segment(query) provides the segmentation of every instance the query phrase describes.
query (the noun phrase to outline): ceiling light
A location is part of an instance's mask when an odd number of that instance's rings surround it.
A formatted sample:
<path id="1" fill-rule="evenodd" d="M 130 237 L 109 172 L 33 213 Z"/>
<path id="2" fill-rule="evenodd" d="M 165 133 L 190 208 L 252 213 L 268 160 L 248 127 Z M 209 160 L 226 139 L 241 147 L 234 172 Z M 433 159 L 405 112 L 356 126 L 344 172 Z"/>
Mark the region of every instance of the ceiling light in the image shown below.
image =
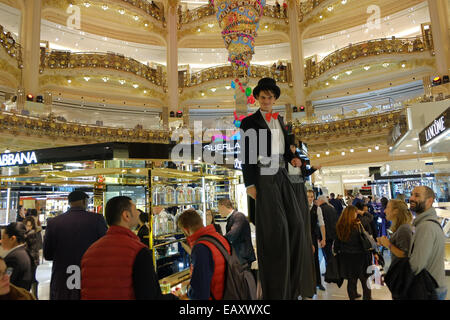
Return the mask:
<path id="1" fill-rule="evenodd" d="M 347 2 L 347 0 L 342 0 L 341 2 L 344 6 Z"/>
<path id="2" fill-rule="evenodd" d="M 226 86 L 226 88 L 228 91 L 231 87 L 232 86 Z"/>
<path id="3" fill-rule="evenodd" d="M 145 23 L 145 27 L 148 27 L 148 23 Z"/>
<path id="4" fill-rule="evenodd" d="M 138 169 L 137 168 L 136 173 L 139 173 L 140 171 L 140 169 Z"/>
<path id="5" fill-rule="evenodd" d="M 317 157 L 320 158 L 320 154 L 317 154 Z"/>
<path id="6" fill-rule="evenodd" d="M 200 95 L 205 96 L 205 93 L 203 92 L 200 93 L 202 94 Z"/>
<path id="7" fill-rule="evenodd" d="M 6 153 L 10 153 L 10 151 L 11 150 L 7 149 L 3 152 Z"/>
<path id="8" fill-rule="evenodd" d="M 135 88 L 138 88 L 140 86 L 137 84 L 133 84 L 134 89 Z"/>
<path id="9" fill-rule="evenodd" d="M 336 75 L 332 77 L 335 81 L 336 80 L 339 78 L 339 75 Z"/>
<path id="10" fill-rule="evenodd" d="M 88 8 L 92 5 L 88 2 L 85 2 L 84 5 L 87 9 Z"/>
<path id="11" fill-rule="evenodd" d="M 214 88 L 209 89 L 213 92 L 215 92 L 217 90 L 214 86 Z"/>
<path id="12" fill-rule="evenodd" d="M 268 25 L 265 25 L 265 29 L 269 28 L 268 27 Z"/>
<path id="13" fill-rule="evenodd" d="M 372 151 L 372 149 L 369 148 L 368 151 L 370 154 Z"/>
<path id="14" fill-rule="evenodd" d="M 109 9 L 110 8 L 106 5 L 102 5 L 102 9 L 105 11 Z"/>
<path id="15" fill-rule="evenodd" d="M 370 66 L 365 66 L 364 68 L 367 72 L 371 67 Z"/>
<path id="16" fill-rule="evenodd" d="M 383 63 L 383 65 L 382 66 L 386 68 L 391 64 L 387 63 Z"/>
<path id="17" fill-rule="evenodd" d="M 407 145 L 405 146 L 407 147 L 412 147 L 414 145 L 409 144 Z"/>
<path id="18" fill-rule="evenodd" d="M 353 147 L 351 150 L 350 148 L 350 152 L 353 153 L 354 151 Z"/>
<path id="19" fill-rule="evenodd" d="M 333 10 L 333 7 L 331 6 L 326 9 L 330 12 Z"/>
<path id="20" fill-rule="evenodd" d="M 416 138 L 411 139 L 414 141 L 418 141 L 420 139 L 416 137 Z"/>
<path id="21" fill-rule="evenodd" d="M 105 82 L 106 82 L 110 79 L 108 77 L 104 77 L 101 79 Z"/>
<path id="22" fill-rule="evenodd" d="M 134 20 L 137 21 L 139 20 L 139 17 L 138 16 L 134 16 Z"/>
<path id="23" fill-rule="evenodd" d="M 324 17 L 321 15 L 318 17 L 321 19 Z"/>
<path id="24" fill-rule="evenodd" d="M 124 80 L 119 80 L 119 82 L 122 86 L 126 81 Z"/>
<path id="25" fill-rule="evenodd" d="M 329 84 L 327 81 L 326 83 L 327 87 Z"/>
<path id="26" fill-rule="evenodd" d="M 345 152 L 342 152 L 341 155 L 344 156 L 345 156 Z"/>
<path id="27" fill-rule="evenodd" d="M 69 79 L 67 82 L 70 84 L 72 81 Z"/>
<path id="28" fill-rule="evenodd" d="M 348 75 L 352 74 L 352 71 L 346 71 L 347 76 Z"/>
<path id="29" fill-rule="evenodd" d="M 401 65 L 403 69 L 404 68 L 406 67 L 406 64 L 403 64 Z"/>
<path id="30" fill-rule="evenodd" d="M 125 14 L 125 10 L 121 9 L 117 11 L 122 15 Z"/>
<path id="31" fill-rule="evenodd" d="M 89 81 L 90 79 L 90 77 L 84 77 L 85 81 Z"/>
<path id="32" fill-rule="evenodd" d="M 202 30 L 199 28 L 196 30 L 199 32 Z"/>
<path id="33" fill-rule="evenodd" d="M 379 150 L 379 146 L 375 146 L 375 150 Z"/>
<path id="34" fill-rule="evenodd" d="M 392 150 L 394 148 L 391 146 L 390 145 L 389 150 Z"/>
<path id="35" fill-rule="evenodd" d="M 327 151 L 325 153 L 326 155 L 330 155 L 328 154 L 331 152 Z"/>
<path id="36" fill-rule="evenodd" d="M 213 28 L 214 26 L 214 24 L 208 24 L 208 27 Z"/>

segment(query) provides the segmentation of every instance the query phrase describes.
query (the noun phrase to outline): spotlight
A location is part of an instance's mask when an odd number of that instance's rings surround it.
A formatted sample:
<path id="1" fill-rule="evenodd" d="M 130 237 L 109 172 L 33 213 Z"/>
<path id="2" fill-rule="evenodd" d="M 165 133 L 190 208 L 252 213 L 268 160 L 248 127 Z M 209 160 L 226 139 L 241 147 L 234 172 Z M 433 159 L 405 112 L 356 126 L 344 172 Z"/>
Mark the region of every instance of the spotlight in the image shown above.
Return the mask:
<path id="1" fill-rule="evenodd" d="M 177 111 L 176 117 L 178 118 L 182 118 L 183 114 L 183 112 L 181 111 Z"/>
<path id="2" fill-rule="evenodd" d="M 170 117 L 173 117 L 171 118 L 175 117 L 175 112 L 173 111 L 170 112 Z"/>
<path id="3" fill-rule="evenodd" d="M 299 112 L 300 111 L 301 112 L 305 112 L 305 107 L 304 106 L 300 106 Z"/>
<path id="4" fill-rule="evenodd" d="M 27 97 L 27 101 L 33 101 L 34 100 L 34 96 L 32 94 L 28 94 Z"/>
<path id="5" fill-rule="evenodd" d="M 36 97 L 36 102 L 39 103 L 43 103 L 43 99 L 44 100 L 42 95 L 40 95 Z"/>
<path id="6" fill-rule="evenodd" d="M 438 77 L 433 78 L 433 81 L 432 82 L 433 86 L 437 86 L 442 84 L 442 80 L 441 77 L 437 76 Z"/>

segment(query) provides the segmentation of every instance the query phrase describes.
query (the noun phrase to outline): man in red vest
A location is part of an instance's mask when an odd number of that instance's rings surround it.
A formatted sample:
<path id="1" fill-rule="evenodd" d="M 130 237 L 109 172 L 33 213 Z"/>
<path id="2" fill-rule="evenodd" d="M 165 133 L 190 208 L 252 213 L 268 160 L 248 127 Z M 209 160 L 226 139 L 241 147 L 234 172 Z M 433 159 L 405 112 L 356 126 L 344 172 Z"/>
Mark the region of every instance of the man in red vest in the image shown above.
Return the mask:
<path id="1" fill-rule="evenodd" d="M 210 242 L 203 240 L 197 241 L 203 236 L 209 236 L 213 237 L 225 246 L 226 250 L 230 253 L 231 248 L 227 240 L 217 232 L 213 224 L 204 227 L 202 219 L 198 213 L 193 208 L 183 212 L 178 219 L 178 224 L 186 236 L 188 244 L 192 248 L 191 257 L 191 275 L 190 286 L 187 292 L 187 297 L 192 300 L 206 300 L 210 299 L 219 300 L 223 298 L 225 275 L 225 269 L 226 265 L 224 257 L 219 250 Z"/>
<path id="2" fill-rule="evenodd" d="M 135 205 L 129 197 L 119 196 L 111 199 L 106 203 L 105 214 L 106 221 L 110 227 L 105 236 L 91 245 L 82 258 L 81 267 L 81 299 L 86 300 L 141 300 L 145 299 L 152 300 L 168 300 L 177 299 L 173 294 L 164 295 L 162 294 L 154 268 L 152 254 L 148 247 L 143 244 L 133 231 L 137 227 L 140 214 Z"/>

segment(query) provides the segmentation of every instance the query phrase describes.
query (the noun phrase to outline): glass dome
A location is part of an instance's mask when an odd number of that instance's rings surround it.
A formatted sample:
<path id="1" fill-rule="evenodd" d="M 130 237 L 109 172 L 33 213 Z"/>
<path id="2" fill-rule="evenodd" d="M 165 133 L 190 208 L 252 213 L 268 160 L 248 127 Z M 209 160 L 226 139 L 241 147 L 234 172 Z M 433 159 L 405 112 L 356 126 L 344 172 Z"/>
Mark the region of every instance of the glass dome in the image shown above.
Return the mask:
<path id="1" fill-rule="evenodd" d="M 194 190 L 194 201 L 192 201 L 196 203 L 200 203 L 202 202 L 202 198 L 203 188 L 201 187 L 196 187 Z"/>
<path id="2" fill-rule="evenodd" d="M 186 190 L 186 202 L 191 203 L 196 202 L 194 201 L 195 199 L 195 195 L 194 188 L 190 187 L 187 187 Z"/>
<path id="3" fill-rule="evenodd" d="M 165 189 L 165 204 L 174 204 L 175 202 L 175 189 L 171 186 L 167 186 Z"/>
<path id="4" fill-rule="evenodd" d="M 154 191 L 153 194 L 153 204 L 156 205 L 160 205 L 165 204 L 165 187 L 163 186 L 157 186 Z"/>
<path id="5" fill-rule="evenodd" d="M 178 186 L 176 190 L 176 198 L 177 204 L 187 203 L 187 191 L 185 187 L 181 186 Z"/>

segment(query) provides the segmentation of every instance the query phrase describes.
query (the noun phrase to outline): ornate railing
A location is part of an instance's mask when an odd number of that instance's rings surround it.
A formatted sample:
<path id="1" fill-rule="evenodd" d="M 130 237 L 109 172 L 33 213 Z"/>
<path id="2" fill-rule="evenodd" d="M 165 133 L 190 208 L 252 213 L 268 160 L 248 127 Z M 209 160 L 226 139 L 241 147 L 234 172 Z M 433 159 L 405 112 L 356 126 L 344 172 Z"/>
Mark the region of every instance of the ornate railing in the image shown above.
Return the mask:
<path id="1" fill-rule="evenodd" d="M 165 86 L 165 80 L 163 76 L 163 71 L 161 67 L 154 69 L 131 58 L 112 53 L 74 53 L 62 51 L 52 51 L 48 53 L 43 52 L 41 56 L 41 70 L 48 69 L 64 69 L 87 68 L 101 68 L 131 73 L 137 76 L 144 78 L 158 86 Z"/>
<path id="2" fill-rule="evenodd" d="M 159 21 L 163 21 L 164 19 L 164 11 L 163 9 L 156 6 L 153 2 L 154 1 L 138 0 L 122 0 L 122 1 L 130 4 L 141 9 L 154 18 Z"/>
<path id="3" fill-rule="evenodd" d="M 210 5 L 211 4 L 207 4 L 194 9 L 195 10 L 178 11 L 179 20 L 179 24 L 187 24 L 196 21 L 200 20 L 206 17 L 215 15 L 215 11 L 214 6 Z M 266 5 L 264 9 L 263 15 L 267 17 L 278 19 L 287 19 L 287 14 L 286 9 L 280 6 Z"/>
<path id="4" fill-rule="evenodd" d="M 356 137 L 356 133 L 373 132 L 377 130 L 389 129 L 396 124 L 402 122 L 406 121 L 405 109 L 401 109 L 391 112 L 393 111 L 373 115 L 369 115 L 325 123 L 302 124 L 298 121 L 293 122 L 293 131 L 296 136 L 306 139 L 313 136 L 317 138 L 322 137 L 342 135 L 350 135 Z"/>
<path id="5" fill-rule="evenodd" d="M 404 54 L 421 52 L 427 50 L 433 50 L 431 43 L 433 41 L 424 41 L 424 37 L 420 36 L 418 37 L 403 39 L 380 39 L 372 40 L 350 45 L 334 52 L 327 56 L 318 63 L 310 62 L 306 59 L 305 77 L 308 81 L 318 77 L 330 69 L 338 65 L 364 57 L 375 56 L 382 54 Z"/>
<path id="6" fill-rule="evenodd" d="M 209 68 L 190 74 L 186 73 L 184 81 L 184 87 L 192 87 L 209 81 L 226 79 L 234 77 L 233 72 L 231 65 L 224 65 L 222 66 Z M 268 67 L 260 65 L 250 65 L 250 76 L 254 78 L 272 77 L 278 82 L 285 83 L 289 81 L 289 76 L 288 67 L 284 67 L 280 71 L 273 67 Z"/>
<path id="7" fill-rule="evenodd" d="M 19 68 L 23 68 L 22 53 L 21 47 L 19 43 L 17 43 L 11 34 L 5 30 L 4 30 L 3 26 L 0 25 L 0 46 L 5 50 L 8 55 L 17 60 L 18 66 Z"/>
<path id="8" fill-rule="evenodd" d="M 170 139 L 170 132 L 162 130 L 145 130 L 137 127 L 133 129 L 119 128 L 100 126 L 88 125 L 70 122 L 62 122 L 57 120 L 54 115 L 50 114 L 49 116 L 40 118 L 29 116 L 21 115 L 9 112 L 0 112 L 0 130 L 5 130 L 9 132 L 17 132 L 18 130 L 22 133 L 26 134 L 53 137 L 60 137 L 72 139 L 83 139 L 100 142 L 123 141 L 150 142 L 169 143 Z"/>
<path id="9" fill-rule="evenodd" d="M 299 21 L 302 22 L 307 15 L 311 13 L 314 9 L 321 5 L 324 2 L 328 0 L 305 0 L 307 1 L 299 2 L 299 7 L 300 11 L 299 16 Z"/>

